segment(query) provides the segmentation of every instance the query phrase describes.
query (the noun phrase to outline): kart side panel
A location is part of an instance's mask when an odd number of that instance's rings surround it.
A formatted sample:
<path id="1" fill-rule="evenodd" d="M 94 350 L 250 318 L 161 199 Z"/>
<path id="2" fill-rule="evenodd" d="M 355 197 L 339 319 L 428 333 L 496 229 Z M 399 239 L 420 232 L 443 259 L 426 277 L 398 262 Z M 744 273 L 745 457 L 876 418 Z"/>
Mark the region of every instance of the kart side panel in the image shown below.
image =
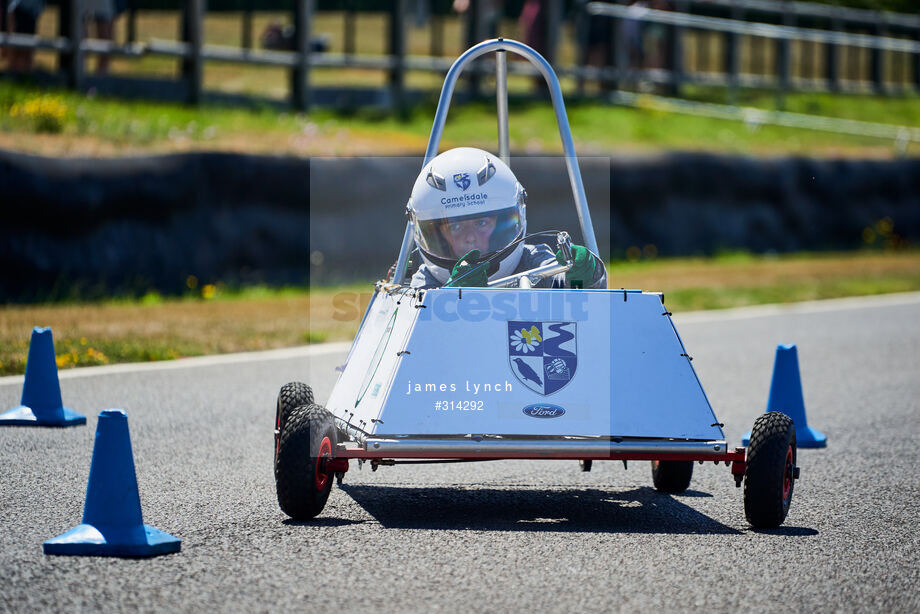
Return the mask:
<path id="1" fill-rule="evenodd" d="M 328 404 L 334 414 L 377 436 L 466 434 L 609 436 L 716 440 L 724 438 L 684 349 L 657 295 L 634 291 L 481 289 L 435 289 L 425 293 L 421 308 L 410 306 L 411 299 L 380 295 Z M 520 332 L 536 341 L 529 352 L 523 350 Z"/>
<path id="2" fill-rule="evenodd" d="M 416 300 L 379 291 L 375 296 L 369 308 L 359 334 L 351 348 L 344 372 L 340 376 L 327 403 L 327 408 L 335 415 L 367 432 L 372 432 L 372 426 L 379 415 L 382 404 L 391 388 L 392 377 L 401 360 L 400 351 L 404 348 L 407 335 L 411 329 L 419 311 Z"/>
<path id="3" fill-rule="evenodd" d="M 611 339 L 612 434 L 623 436 L 724 439 L 717 420 L 670 318 L 656 294 L 629 295 L 625 302 L 614 291 Z"/>

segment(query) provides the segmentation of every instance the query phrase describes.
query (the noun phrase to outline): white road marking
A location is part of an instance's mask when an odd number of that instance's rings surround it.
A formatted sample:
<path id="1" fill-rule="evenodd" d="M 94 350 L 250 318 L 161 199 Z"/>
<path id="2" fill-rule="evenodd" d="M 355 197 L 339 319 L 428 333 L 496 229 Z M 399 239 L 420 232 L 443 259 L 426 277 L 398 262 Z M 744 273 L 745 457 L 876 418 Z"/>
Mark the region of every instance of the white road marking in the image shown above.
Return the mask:
<path id="1" fill-rule="evenodd" d="M 351 342 L 336 342 L 270 350 L 183 358 L 175 360 L 140 363 L 130 363 L 59 370 L 59 379 L 71 379 L 85 377 L 142 372 L 159 371 L 276 360 L 287 360 L 341 353 L 345 355 L 351 346 Z M 24 375 L 11 376 L 0 377 L 0 385 L 15 384 L 23 384 Z"/>
<path id="2" fill-rule="evenodd" d="M 920 292 L 907 292 L 872 296 L 829 299 L 783 304 L 773 304 L 680 313 L 674 314 L 675 324 L 679 325 L 787 315 L 795 315 L 819 313 L 920 304 Z M 667 302 L 667 294 L 665 294 L 665 305 Z"/>
<path id="3" fill-rule="evenodd" d="M 910 292 L 863 297 L 853 297 L 784 304 L 761 305 L 726 309 L 679 313 L 674 315 L 675 324 L 679 326 L 722 321 L 789 315 L 807 314 L 920 304 L 920 292 Z M 169 361 L 121 364 L 60 370 L 59 379 L 69 379 L 116 374 L 171 370 L 273 360 L 285 360 L 348 353 L 351 342 L 337 342 L 271 350 L 186 358 Z M 23 375 L 0 377 L 0 385 L 21 385 L 25 379 Z"/>

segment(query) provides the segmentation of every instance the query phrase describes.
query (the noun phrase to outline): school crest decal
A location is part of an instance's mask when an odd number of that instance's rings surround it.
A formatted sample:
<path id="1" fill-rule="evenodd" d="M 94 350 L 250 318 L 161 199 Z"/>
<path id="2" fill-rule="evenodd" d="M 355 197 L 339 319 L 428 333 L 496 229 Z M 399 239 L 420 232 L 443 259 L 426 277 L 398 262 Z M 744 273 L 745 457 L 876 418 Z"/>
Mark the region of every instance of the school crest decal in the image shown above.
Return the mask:
<path id="1" fill-rule="evenodd" d="M 542 395 L 550 395 L 561 389 L 569 383 L 575 375 L 577 364 L 576 322 L 554 322 L 510 321 L 508 325 L 508 340 L 509 362 L 512 371 L 519 381 L 532 390 Z"/>
<path id="2" fill-rule="evenodd" d="M 456 186 L 462 190 L 465 191 L 471 186 L 471 181 L 468 173 L 458 173 L 453 175 L 453 180 Z"/>

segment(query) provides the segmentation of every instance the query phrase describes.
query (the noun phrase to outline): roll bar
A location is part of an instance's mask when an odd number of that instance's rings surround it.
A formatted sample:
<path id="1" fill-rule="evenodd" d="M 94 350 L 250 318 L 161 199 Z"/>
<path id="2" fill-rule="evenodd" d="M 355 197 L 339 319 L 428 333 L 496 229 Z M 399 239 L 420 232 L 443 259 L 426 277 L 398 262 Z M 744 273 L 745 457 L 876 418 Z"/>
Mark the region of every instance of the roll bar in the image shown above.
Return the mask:
<path id="1" fill-rule="evenodd" d="M 497 52 L 497 84 L 496 93 L 498 113 L 499 154 L 504 160 L 508 153 L 508 121 L 506 52 L 512 52 L 529 60 L 541 74 L 548 85 L 563 147 L 566 165 L 582 233 L 586 246 L 592 252 L 598 255 L 598 249 L 577 158 L 575 152 L 560 85 L 552 66 L 535 50 L 521 42 L 499 38 L 484 41 L 472 47 L 458 57 L 449 70 L 443 84 L 424 159 L 423 168 L 437 155 L 455 85 L 464 69 L 474 60 L 487 53 Z M 407 224 L 392 282 L 400 284 L 404 281 L 406 264 L 414 242 L 414 229 L 411 219 Z"/>

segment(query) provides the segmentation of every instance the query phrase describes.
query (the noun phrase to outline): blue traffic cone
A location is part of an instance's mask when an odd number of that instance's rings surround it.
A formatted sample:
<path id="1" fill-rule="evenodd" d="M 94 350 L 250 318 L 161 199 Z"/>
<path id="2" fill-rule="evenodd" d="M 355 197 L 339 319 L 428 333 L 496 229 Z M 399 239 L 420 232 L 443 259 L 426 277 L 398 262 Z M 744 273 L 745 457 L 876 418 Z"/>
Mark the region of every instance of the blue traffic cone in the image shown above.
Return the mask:
<path id="1" fill-rule="evenodd" d="M 33 426 L 72 426 L 86 424 L 86 417 L 63 406 L 57 370 L 52 333 L 50 328 L 33 327 L 26 368 L 25 379 L 20 405 L 0 415 L 0 425 Z"/>
<path id="2" fill-rule="evenodd" d="M 804 448 L 822 448 L 826 446 L 826 435 L 808 425 L 806 415 L 799 369 L 796 345 L 779 345 L 777 349 L 770 391 L 767 406 L 767 412 L 774 411 L 782 412 L 792 418 L 795 426 L 797 447 Z M 747 446 L 750 440 L 750 430 L 742 438 L 742 445 Z"/>
<path id="3" fill-rule="evenodd" d="M 101 411 L 98 421 L 82 523 L 63 534 L 43 543 L 44 554 L 136 557 L 151 556 L 180 551 L 181 540 L 156 528 L 143 524 L 140 502 L 126 413 L 118 408 Z"/>

